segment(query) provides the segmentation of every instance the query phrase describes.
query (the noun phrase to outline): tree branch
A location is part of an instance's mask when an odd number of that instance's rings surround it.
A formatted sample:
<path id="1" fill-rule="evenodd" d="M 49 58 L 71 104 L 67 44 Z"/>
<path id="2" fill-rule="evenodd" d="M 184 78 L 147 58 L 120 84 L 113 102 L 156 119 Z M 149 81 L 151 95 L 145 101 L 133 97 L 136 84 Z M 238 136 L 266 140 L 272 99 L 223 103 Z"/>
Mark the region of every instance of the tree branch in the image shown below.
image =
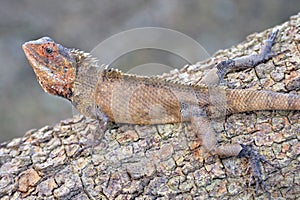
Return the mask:
<path id="1" fill-rule="evenodd" d="M 71 119 L 63 121 L 53 127 L 47 126 L 37 130 L 30 130 L 21 138 L 17 138 L 0 145 L 0 198 L 5 199 L 16 199 L 34 198 L 51 199 L 55 198 L 66 199 L 152 199 L 157 198 L 176 199 L 190 199 L 194 198 L 205 199 L 211 198 L 220 199 L 248 199 L 256 197 L 254 182 L 250 180 L 250 175 L 247 171 L 247 161 L 235 158 L 221 158 L 207 154 L 199 147 L 201 143 L 191 130 L 189 124 L 174 124 L 151 126 L 128 126 L 112 127 L 101 137 L 96 132 L 96 122 L 81 116 L 76 116 Z M 277 170 L 266 164 L 263 168 L 267 185 L 273 198 L 295 199 L 300 198 L 300 166 L 299 162 L 300 148 L 299 138 L 300 126 L 300 111 L 259 111 L 232 115 L 227 117 L 225 123 L 215 124 L 220 143 L 236 142 L 243 143 L 252 143 L 259 152 L 282 167 L 282 170 Z M 280 30 L 273 50 L 276 55 L 271 60 L 252 69 L 228 74 L 226 79 L 228 88 L 245 88 L 269 90 L 280 92 L 289 92 L 299 94 L 300 64 L 300 13 L 276 28 Z M 177 72 L 163 75 L 163 78 L 196 84 L 206 72 L 222 60 L 241 56 L 257 52 L 270 30 L 248 36 L 246 41 L 234 47 L 217 52 L 211 59 L 193 65 L 187 66 Z M 267 197 L 265 193 L 260 189 L 257 196 L 261 198 Z M 249 182 L 253 185 L 248 186 Z"/>

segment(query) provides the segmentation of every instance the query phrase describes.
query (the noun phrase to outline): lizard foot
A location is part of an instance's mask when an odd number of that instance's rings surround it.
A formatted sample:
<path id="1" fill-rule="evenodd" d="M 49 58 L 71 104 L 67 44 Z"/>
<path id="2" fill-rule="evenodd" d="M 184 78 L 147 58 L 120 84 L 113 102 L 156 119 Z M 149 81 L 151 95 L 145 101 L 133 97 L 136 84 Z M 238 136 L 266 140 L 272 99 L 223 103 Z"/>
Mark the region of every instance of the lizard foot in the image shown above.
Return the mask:
<path id="1" fill-rule="evenodd" d="M 261 184 L 262 189 L 267 193 L 268 197 L 268 199 L 271 199 L 271 195 L 263 178 L 262 179 L 262 174 L 260 164 L 262 162 L 267 163 L 273 167 L 279 169 L 280 169 L 280 167 L 272 163 L 267 159 L 263 156 L 261 155 L 250 146 L 248 145 L 242 145 L 241 143 L 242 149 L 237 157 L 241 158 L 239 157 L 244 157 L 248 159 L 249 160 L 249 164 L 248 169 L 250 168 L 250 170 L 252 177 L 254 177 L 256 185 L 256 193 L 257 195 L 259 185 Z"/>
<path id="2" fill-rule="evenodd" d="M 261 49 L 261 52 L 257 55 L 261 58 L 257 59 L 261 61 L 259 62 L 258 63 L 267 61 L 268 60 L 277 54 L 272 53 L 271 49 L 275 42 L 277 34 L 278 34 L 279 30 L 278 29 L 274 31 L 269 34 L 267 39 Z"/>

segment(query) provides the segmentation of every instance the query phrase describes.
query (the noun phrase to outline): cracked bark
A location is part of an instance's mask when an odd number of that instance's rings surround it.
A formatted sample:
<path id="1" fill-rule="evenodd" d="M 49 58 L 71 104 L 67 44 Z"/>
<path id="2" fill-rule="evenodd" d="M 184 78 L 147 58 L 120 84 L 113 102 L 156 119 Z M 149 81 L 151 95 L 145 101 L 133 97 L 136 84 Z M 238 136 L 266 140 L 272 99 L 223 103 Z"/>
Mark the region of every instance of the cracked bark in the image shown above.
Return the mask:
<path id="1" fill-rule="evenodd" d="M 189 124 L 173 124 L 153 126 L 126 126 L 114 127 L 105 133 L 101 139 L 95 134 L 96 122 L 80 116 L 63 121 L 52 127 L 48 126 L 38 129 L 28 131 L 22 138 L 17 138 L 1 144 L 0 149 L 0 199 L 31 199 L 35 198 L 48 199 L 156 199 L 208 199 L 233 199 L 266 198 L 266 194 L 260 189 L 256 197 L 254 185 L 248 186 L 249 182 L 253 183 L 247 170 L 247 161 L 234 158 L 224 158 L 208 155 L 198 148 L 201 143 L 192 132 Z M 262 165 L 267 185 L 273 198 L 292 199 L 300 198 L 300 155 L 300 111 L 260 111 L 232 115 L 227 117 L 224 123 L 220 122 L 215 125 L 220 143 L 227 143 L 231 141 L 255 145 L 253 147 L 273 162 L 281 166 L 282 170 L 276 170 L 270 166 Z M 277 55 L 265 64 L 261 64 L 254 69 L 228 74 L 226 79 L 228 88 L 245 88 L 270 90 L 280 92 L 289 92 L 299 94 L 300 64 L 300 13 L 283 24 L 275 27 L 279 30 L 279 36 L 273 50 Z M 180 70 L 172 73 L 162 75 L 167 79 L 172 79 L 181 82 L 197 83 L 202 76 L 219 61 L 252 53 L 258 51 L 262 41 L 270 30 L 248 36 L 245 42 L 231 48 L 217 52 L 211 59 L 193 65 L 187 66 Z"/>

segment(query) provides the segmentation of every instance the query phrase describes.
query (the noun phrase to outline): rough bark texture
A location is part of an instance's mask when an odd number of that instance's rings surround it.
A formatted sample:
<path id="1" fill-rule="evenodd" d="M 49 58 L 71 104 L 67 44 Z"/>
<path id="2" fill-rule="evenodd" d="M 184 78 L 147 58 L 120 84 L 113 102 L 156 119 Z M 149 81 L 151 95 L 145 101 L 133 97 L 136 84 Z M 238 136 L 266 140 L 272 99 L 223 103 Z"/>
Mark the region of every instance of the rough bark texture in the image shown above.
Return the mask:
<path id="1" fill-rule="evenodd" d="M 30 130 L 21 138 L 17 138 L 2 144 L 0 148 L 0 199 L 134 199 L 209 199 L 250 199 L 254 198 L 263 199 L 268 196 L 260 189 L 256 197 L 254 184 L 249 186 L 249 182 L 253 183 L 247 170 L 247 160 L 232 158 L 221 158 L 204 153 L 200 147 L 201 143 L 188 124 L 174 124 L 151 126 L 127 126 L 111 127 L 101 138 L 96 131 L 96 122 L 77 115 L 71 119 L 63 121 L 53 127 L 47 126 L 37 130 Z M 273 162 L 279 164 L 283 169 L 277 170 L 268 165 L 263 165 L 267 185 L 273 198 L 282 199 L 296 199 L 300 197 L 300 111 L 260 111 L 232 115 L 227 117 L 225 123 L 221 122 L 214 124 L 220 143 L 227 143 L 231 141 L 248 144 L 253 144 L 254 148 Z M 279 36 L 273 50 L 277 55 L 272 60 L 253 69 L 228 74 L 226 81 L 229 88 L 247 88 L 269 90 L 286 93 L 291 92 L 299 95 L 300 81 L 300 13 L 285 23 L 276 27 L 279 31 Z M 230 49 L 217 52 L 210 60 L 185 67 L 181 70 L 162 75 L 166 78 L 184 82 L 197 83 L 206 72 L 221 60 L 242 56 L 258 51 L 267 31 L 249 36 L 246 41 Z"/>

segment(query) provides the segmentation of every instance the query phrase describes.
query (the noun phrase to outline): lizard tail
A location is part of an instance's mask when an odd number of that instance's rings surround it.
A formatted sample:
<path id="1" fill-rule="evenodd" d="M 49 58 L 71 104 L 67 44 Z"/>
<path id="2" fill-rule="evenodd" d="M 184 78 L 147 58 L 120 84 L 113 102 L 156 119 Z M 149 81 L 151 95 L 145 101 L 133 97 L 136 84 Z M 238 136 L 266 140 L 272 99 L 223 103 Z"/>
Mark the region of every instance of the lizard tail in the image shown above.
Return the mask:
<path id="1" fill-rule="evenodd" d="M 226 109 L 229 115 L 231 113 L 236 113 L 249 111 L 262 110 L 300 110 L 300 95 L 288 94 L 284 94 L 275 92 L 267 91 L 243 90 L 226 90 Z"/>

